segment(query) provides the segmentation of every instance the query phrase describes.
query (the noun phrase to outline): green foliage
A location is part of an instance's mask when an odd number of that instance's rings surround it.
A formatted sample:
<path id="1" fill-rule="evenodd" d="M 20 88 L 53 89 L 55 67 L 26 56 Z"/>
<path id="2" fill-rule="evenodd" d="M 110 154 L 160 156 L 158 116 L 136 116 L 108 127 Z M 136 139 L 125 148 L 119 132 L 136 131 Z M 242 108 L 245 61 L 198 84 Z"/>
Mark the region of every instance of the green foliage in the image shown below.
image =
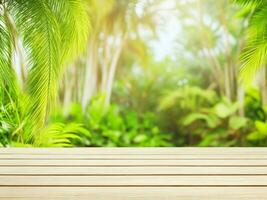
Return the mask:
<path id="1" fill-rule="evenodd" d="M 95 146 L 119 146 L 123 147 L 132 146 L 171 146 L 170 139 L 171 135 L 160 131 L 158 126 L 156 124 L 153 114 L 149 113 L 144 113 L 140 120 L 137 115 L 134 111 L 128 111 L 125 117 L 119 112 L 118 107 L 113 105 L 109 109 L 103 116 L 98 123 L 91 124 L 93 134 L 92 143 Z M 89 117 L 89 122 L 90 121 L 90 115 Z"/>
<path id="2" fill-rule="evenodd" d="M 233 130 L 237 130 L 242 128 L 245 127 L 246 127 L 248 121 L 249 120 L 243 117 L 237 116 L 232 116 L 229 120 L 229 128 Z"/>
<path id="3" fill-rule="evenodd" d="M 64 123 L 53 123 L 42 132 L 36 142 L 36 146 L 41 147 L 66 147 L 79 146 L 79 144 L 84 143 L 86 138 L 87 141 L 91 136 L 90 132 L 86 129 L 84 128 L 82 124 L 74 123 L 62 124 Z"/>
<path id="4" fill-rule="evenodd" d="M 204 90 L 195 86 L 186 86 L 175 91 L 163 99 L 159 107 L 168 113 L 163 112 L 164 115 L 168 114 L 170 110 L 176 110 L 175 116 L 171 116 L 177 118 L 177 126 L 179 137 L 184 137 L 183 144 L 186 140 L 190 145 L 205 146 L 229 146 L 242 144 L 241 135 L 248 126 L 248 119 L 237 114 L 240 108 L 240 104 L 236 102 L 234 103 L 226 98 L 220 99 L 212 90 Z"/>
<path id="5" fill-rule="evenodd" d="M 210 90 L 204 90 L 198 87 L 192 86 L 184 86 L 186 87 L 182 87 L 177 90 L 172 92 L 161 100 L 159 107 L 160 110 L 166 109 L 174 105 L 176 105 L 177 101 L 179 101 L 179 107 L 186 110 L 188 109 L 192 109 L 199 108 L 201 104 L 202 105 L 208 105 L 213 102 L 216 98 L 216 94 L 214 91 Z"/>
<path id="6" fill-rule="evenodd" d="M 233 1 L 237 3 L 245 6 L 249 6 L 253 5 L 257 7 L 263 6 L 262 5 L 266 2 L 263 0 L 235 0 Z"/>
<path id="7" fill-rule="evenodd" d="M 250 1 L 246 0 L 236 0 L 236 2 L 246 7 L 250 8 L 251 15 L 249 25 L 247 32 L 247 38 L 246 45 L 243 52 L 241 56 L 242 63 L 241 72 L 241 79 L 246 82 L 246 83 L 252 79 L 258 69 L 259 68 L 266 64 L 267 53 L 266 52 L 267 48 L 266 43 L 266 29 L 267 5 L 266 1 L 260 0 L 254 0 Z"/>
<path id="8" fill-rule="evenodd" d="M 20 118 L 21 114 L 19 113 L 21 109 L 17 107 L 15 103 L 11 101 L 11 102 L 7 101 L 6 104 L 4 100 L 4 95 L 0 93 L 0 146 L 7 147 L 61 147 L 65 147 L 78 146 L 82 144 L 92 136 L 89 131 L 84 128 L 82 124 L 78 123 L 70 123 L 66 124 L 62 123 L 56 123 L 50 124 L 47 128 L 43 129 L 41 133 L 36 137 L 34 143 L 31 139 L 31 134 L 24 130 L 27 124 L 26 119 Z"/>
<path id="9" fill-rule="evenodd" d="M 256 143 L 258 145 L 264 145 L 266 144 L 267 134 L 267 123 L 265 122 L 259 121 L 255 121 L 255 126 L 256 130 L 248 134 L 247 139 L 254 143 Z"/>
<path id="10" fill-rule="evenodd" d="M 228 100 L 229 99 L 224 98 L 223 100 L 222 98 L 222 101 L 217 103 L 214 108 L 215 112 L 216 115 L 221 118 L 226 118 L 237 112 L 240 106 L 238 102 L 233 103 Z"/>
<path id="11" fill-rule="evenodd" d="M 13 109 L 11 105 L 5 105 L 7 106 L 1 105 L 0 112 L 0 138 L 1 146 L 8 146 L 11 140 L 12 134 L 16 128 L 16 122 L 14 122 L 14 118 L 12 117 L 16 117 L 12 114 L 17 111 Z"/>
<path id="12" fill-rule="evenodd" d="M 245 107 L 244 105 L 245 111 L 245 115 L 249 118 L 253 120 L 257 120 L 264 121 L 266 118 L 264 106 L 262 104 L 262 98 L 259 90 L 255 88 L 250 88 L 246 90 L 245 103 L 244 101 Z"/>
<path id="13" fill-rule="evenodd" d="M 87 137 L 80 146 L 97 146 L 102 147 L 107 146 L 111 147 L 144 146 L 150 147 L 157 146 L 172 146 L 170 141 L 172 136 L 168 133 L 162 132 L 158 126 L 154 114 L 150 113 L 144 113 L 140 118 L 136 112 L 128 110 L 123 112 L 121 112 L 120 108 L 116 105 L 112 105 L 104 110 L 103 108 L 104 96 L 99 97 L 94 99 L 88 107 L 87 111 L 83 114 L 81 111 L 81 105 L 77 104 L 72 104 L 68 112 L 64 115 L 60 110 L 51 116 L 51 121 L 55 123 L 56 121 L 60 122 L 65 121 L 65 123 L 82 123 L 87 130 L 91 133 L 92 137 L 93 138 Z"/>
<path id="14" fill-rule="evenodd" d="M 257 146 L 266 146 L 267 142 L 267 131 L 266 112 L 266 108 L 264 107 L 260 107 L 260 109 L 256 107 L 255 111 L 259 110 L 257 111 L 259 112 L 255 112 L 255 116 L 253 117 L 254 121 L 254 128 L 247 136 L 247 140 L 251 142 L 252 145 Z M 254 91 L 254 94 L 258 94 Z M 255 104 L 257 105 L 257 100 Z M 254 95 L 257 97 L 259 96 Z"/>
<path id="15" fill-rule="evenodd" d="M 267 95 L 266 90 L 267 74 L 261 73 L 254 84 L 256 88 L 241 88 L 237 79 L 250 80 L 258 69 L 266 64 L 267 52 L 266 30 L 267 4 L 264 0 L 233 0 L 236 4 L 230 4 L 227 0 L 179 1 L 167 1 L 97 0 L 0 0 L 0 147 L 33 147 L 154 147 L 179 146 L 267 146 Z M 241 56 L 241 77 L 238 77 L 239 55 L 243 46 L 243 34 L 248 27 L 245 47 Z M 156 47 L 155 43 L 161 44 L 160 48 Z M 161 11 L 169 8 L 171 12 Z M 79 56 L 79 61 L 72 62 Z M 167 56 L 159 55 L 159 51 Z M 86 55 L 81 54 L 86 49 Z M 89 35 L 91 22 L 92 30 Z"/>
<path id="16" fill-rule="evenodd" d="M 85 9 L 85 5 L 82 0 L 71 0 L 61 1 L 47 0 L 49 1 L 36 0 L 32 1 L 24 0 L 19 1 L 15 0 L 9 0 L 0 3 L 0 39 L 1 43 L 0 58 L 0 64 L 1 88 L 7 88 L 7 92 L 10 96 L 9 100 L 11 104 L 16 104 L 16 106 L 25 108 L 16 113 L 22 118 L 27 118 L 26 124 L 27 128 L 23 131 L 27 132 L 26 137 L 23 142 L 34 142 L 33 138 L 38 136 L 45 124 L 48 113 L 56 98 L 57 84 L 61 69 L 65 62 L 75 57 L 84 48 L 88 33 L 88 17 Z M 16 40 L 18 36 L 22 38 L 23 46 L 27 54 L 27 68 L 28 76 L 26 82 L 26 89 L 18 87 L 14 69 L 12 65 L 13 45 L 16 49 Z M 28 97 L 24 99 L 22 93 Z"/>
<path id="17" fill-rule="evenodd" d="M 18 141 L 22 142 L 24 139 L 24 134 L 23 129 L 26 123 L 27 119 L 21 117 L 21 113 L 20 113 L 22 109 L 20 106 L 19 108 L 17 103 L 11 99 L 10 95 L 4 91 L 0 89 L 0 141 L 0 145 L 3 146 L 9 146 L 11 142 L 15 140 Z M 9 98 L 5 97 L 8 96 Z"/>

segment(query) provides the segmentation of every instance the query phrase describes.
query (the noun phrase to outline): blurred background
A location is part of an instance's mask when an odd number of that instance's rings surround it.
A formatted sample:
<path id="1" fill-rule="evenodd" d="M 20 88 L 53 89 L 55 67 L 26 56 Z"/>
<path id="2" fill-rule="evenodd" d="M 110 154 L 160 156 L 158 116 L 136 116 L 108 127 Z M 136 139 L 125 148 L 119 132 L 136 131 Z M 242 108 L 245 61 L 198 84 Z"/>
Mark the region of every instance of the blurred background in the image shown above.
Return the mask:
<path id="1" fill-rule="evenodd" d="M 267 78 L 266 69 L 261 68 L 249 85 L 242 84 L 239 79 L 240 55 L 245 43 L 246 36 L 245 32 L 249 24 L 250 11 L 228 0 L 109 0 L 87 0 L 87 11 L 89 16 L 90 28 L 85 50 L 72 62 L 67 65 L 60 79 L 56 104 L 47 118 L 47 128 L 39 146 L 129 147 L 210 146 L 267 146 L 267 90 L 266 86 Z M 7 118 L 2 111 L 1 146 L 21 146 L 23 142 L 14 133 L 19 124 Z"/>

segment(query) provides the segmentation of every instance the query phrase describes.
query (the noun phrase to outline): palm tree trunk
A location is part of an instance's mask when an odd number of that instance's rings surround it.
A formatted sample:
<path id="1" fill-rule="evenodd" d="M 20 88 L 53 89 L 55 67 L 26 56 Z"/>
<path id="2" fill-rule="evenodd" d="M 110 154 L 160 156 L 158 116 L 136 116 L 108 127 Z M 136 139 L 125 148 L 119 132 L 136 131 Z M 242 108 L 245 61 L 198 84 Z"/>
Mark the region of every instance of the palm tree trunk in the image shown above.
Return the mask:
<path id="1" fill-rule="evenodd" d="M 92 37 L 89 44 L 87 57 L 85 69 L 85 77 L 83 87 L 82 100 L 81 104 L 82 103 L 83 110 L 85 110 L 92 96 L 96 93 L 97 83 L 98 74 L 97 61 L 98 57 L 97 54 L 98 52 L 97 51 L 98 49 L 95 43 L 96 43 L 95 37 Z"/>
<path id="2" fill-rule="evenodd" d="M 266 78 L 266 67 L 262 67 L 259 71 L 258 78 L 258 82 L 260 89 L 260 91 L 262 99 L 262 103 L 263 105 L 267 105 L 267 92 L 266 81 L 267 83 Z"/>
<path id="3" fill-rule="evenodd" d="M 26 69 L 26 61 L 25 54 L 23 50 L 22 43 L 17 33 L 17 29 L 14 21 L 11 16 L 6 9 L 4 12 L 4 15 L 5 21 L 11 35 L 12 43 L 12 54 L 11 63 L 16 73 L 18 79 L 23 89 L 23 85 L 25 84 L 27 72 Z"/>
<path id="4" fill-rule="evenodd" d="M 121 40 L 120 43 L 116 49 L 112 58 L 110 66 L 106 83 L 105 95 L 105 105 L 103 106 L 108 106 L 110 103 L 112 92 L 112 88 L 114 80 L 116 69 L 118 65 L 118 63 L 121 53 L 124 43 L 125 37 L 126 39 L 126 34 L 124 34 L 123 37 L 121 37 L 117 38 Z"/>

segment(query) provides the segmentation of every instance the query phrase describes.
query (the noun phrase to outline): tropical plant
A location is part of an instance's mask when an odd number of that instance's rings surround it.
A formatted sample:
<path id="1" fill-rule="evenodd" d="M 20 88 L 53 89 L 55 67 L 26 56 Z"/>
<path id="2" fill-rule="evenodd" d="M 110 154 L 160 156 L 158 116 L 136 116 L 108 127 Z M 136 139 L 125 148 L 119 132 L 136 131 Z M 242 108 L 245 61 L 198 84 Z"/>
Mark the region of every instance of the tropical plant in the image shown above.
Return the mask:
<path id="1" fill-rule="evenodd" d="M 62 83 L 62 97 L 61 102 L 66 107 L 72 102 L 80 102 L 83 106 L 83 111 L 85 112 L 87 106 L 90 102 L 90 99 L 98 95 L 105 93 L 105 101 L 103 106 L 105 107 L 109 105 L 111 101 L 112 91 L 116 74 L 119 73 L 118 68 L 123 66 L 122 59 L 126 57 L 124 52 L 131 52 L 132 54 L 137 54 L 145 48 L 144 42 L 140 38 L 140 31 L 145 27 L 153 28 L 153 5 L 155 2 L 146 2 L 127 0 L 91 0 L 87 2 L 90 5 L 89 10 L 89 14 L 93 28 L 88 41 L 86 54 L 77 62 L 73 64 L 69 70 L 64 75 L 64 80 Z M 136 10 L 139 4 L 145 8 L 152 8 L 148 10 L 141 15 L 137 15 Z"/>
<path id="2" fill-rule="evenodd" d="M 43 131 L 40 135 L 36 142 L 36 146 L 41 147 L 67 147 L 80 146 L 86 142 L 91 136 L 90 132 L 86 129 L 84 127 L 82 124 L 74 123 L 62 124 L 64 123 L 53 123 L 45 129 Z"/>
<path id="3" fill-rule="evenodd" d="M 0 147 L 14 146 L 31 147 L 116 146 L 120 147 L 131 146 L 265 146 L 267 142 L 267 72 L 265 68 L 258 69 L 266 64 L 266 14 L 267 3 L 262 0 L 234 0 L 234 4 L 226 0 L 215 1 L 211 0 L 178 1 L 146 0 L 0 0 Z M 247 81 L 258 71 L 252 84 L 245 88 L 238 81 L 238 71 L 241 63 L 241 79 Z M 247 41 L 244 36 L 247 28 Z"/>
<path id="4" fill-rule="evenodd" d="M 250 81 L 255 74 L 258 69 L 266 64 L 267 52 L 266 54 L 267 44 L 267 30 L 266 26 L 267 10 L 267 2 L 263 0 L 233 0 L 237 3 L 243 6 L 246 10 L 247 16 L 249 16 L 249 24 L 247 32 L 247 38 L 246 45 L 242 54 L 241 59 L 243 63 L 241 69 L 241 77 L 245 82 Z"/>
<path id="5" fill-rule="evenodd" d="M 177 139 L 179 139 L 178 144 L 179 142 L 186 143 L 190 145 L 207 146 L 222 146 L 243 145 L 242 140 L 244 137 L 242 136 L 243 130 L 249 127 L 248 124 L 248 119 L 238 114 L 238 111 L 241 105 L 237 102 L 232 102 L 226 98 L 221 98 L 212 90 L 205 90 L 195 86 L 185 86 L 171 93 L 162 99 L 159 109 L 162 111 L 163 116 L 170 116 L 176 119 Z M 176 122 L 172 122 L 173 125 Z"/>
<path id="6" fill-rule="evenodd" d="M 253 88 L 247 88 L 245 97 L 244 106 L 245 116 L 249 118 L 254 121 L 258 120 L 261 121 L 265 121 L 266 119 L 266 104 L 265 106 L 263 102 L 263 98 L 261 95 L 261 91 L 259 91 L 259 89 L 251 87 Z"/>
<path id="7" fill-rule="evenodd" d="M 210 87 L 211 84 L 221 96 L 225 96 L 233 101 L 240 100 L 244 96 L 239 94 L 243 91 L 238 83 L 238 71 L 240 50 L 244 44 L 243 40 L 245 28 L 245 19 L 236 17 L 237 13 L 240 9 L 238 6 L 230 4 L 228 0 L 213 1 L 211 0 L 198 0 L 194 1 L 189 1 L 185 3 L 182 1 L 177 1 L 177 6 L 179 10 L 179 23 L 182 28 L 183 37 L 177 38 L 179 44 L 182 44 L 184 54 L 178 53 L 179 60 L 184 60 L 186 67 L 193 68 L 197 73 L 197 74 L 205 72 L 204 87 Z M 188 57 L 184 56 L 186 54 L 190 55 Z M 195 32 L 199 32 L 196 36 Z"/>
<path id="8" fill-rule="evenodd" d="M 45 1 L 41 0 L 0 0 L 0 7 L 0 87 L 4 97 L 4 101 L 8 101 L 18 109 L 18 115 L 27 122 L 20 128 L 22 136 L 27 134 L 27 141 L 23 140 L 19 142 L 28 143 L 33 143 L 35 138 L 41 133 L 46 123 L 48 114 L 56 99 L 57 89 L 57 84 L 65 64 L 75 58 L 79 52 L 84 49 L 88 35 L 89 23 L 85 5 L 83 0 L 63 0 L 65 1 L 49 0 Z M 25 53 L 26 65 L 14 63 L 15 50 L 19 48 Z M 25 77 L 19 78 L 23 70 Z"/>
<path id="9" fill-rule="evenodd" d="M 244 129 L 248 127 L 248 119 L 244 117 L 237 115 L 237 112 L 240 106 L 239 103 L 233 103 L 224 97 L 223 99 L 218 102 L 210 108 L 202 108 L 202 112 L 196 113 L 193 112 L 187 115 L 182 121 L 183 125 L 202 137 L 197 145 L 202 146 L 227 146 L 240 145 L 245 142 L 242 141 L 243 137 Z M 193 130 L 191 129 L 193 126 Z"/>
<path id="10" fill-rule="evenodd" d="M 256 120 L 255 123 L 255 130 L 252 132 L 248 134 L 247 139 L 255 145 L 256 144 L 258 146 L 266 146 L 267 132 L 267 122 L 265 121 L 260 121 Z"/>
<path id="11" fill-rule="evenodd" d="M 69 108 L 68 112 L 65 114 L 62 108 L 57 110 L 51 117 L 51 123 L 80 123 L 92 134 L 88 137 L 84 137 L 83 142 L 78 145 L 81 146 L 92 146 L 103 147 L 108 146 L 113 147 L 142 146 L 172 146 L 171 141 L 171 134 L 168 133 L 161 130 L 157 123 L 156 116 L 152 113 L 143 113 L 141 118 L 134 110 L 122 110 L 118 105 L 112 104 L 107 108 L 103 108 L 103 102 L 106 98 L 102 95 L 92 100 L 87 109 L 86 113 L 81 112 L 83 107 L 79 104 L 72 104 Z"/>

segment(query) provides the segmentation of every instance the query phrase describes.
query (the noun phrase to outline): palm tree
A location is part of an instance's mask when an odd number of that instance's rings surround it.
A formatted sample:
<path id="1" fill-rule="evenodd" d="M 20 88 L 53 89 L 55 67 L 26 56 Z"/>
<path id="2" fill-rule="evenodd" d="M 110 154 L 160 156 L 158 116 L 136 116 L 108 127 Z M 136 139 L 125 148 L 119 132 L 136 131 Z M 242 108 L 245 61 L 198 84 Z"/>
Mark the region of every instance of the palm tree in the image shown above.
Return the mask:
<path id="1" fill-rule="evenodd" d="M 82 0 L 0 0 L 0 89 L 4 91 L 8 100 L 16 105 L 22 118 L 26 120 L 23 132 L 30 132 L 31 136 L 40 132 L 45 125 L 48 113 L 56 99 L 57 89 L 57 84 L 64 66 L 73 59 L 84 49 L 88 35 L 89 25 L 85 2 Z M 20 46 L 25 53 L 26 61 L 26 65 L 18 67 L 26 71 L 26 77 L 24 77 L 24 84 L 20 87 L 18 83 L 18 73 L 15 69 L 21 64 L 14 63 L 14 58 L 16 51 Z M 21 46 L 18 45 L 21 40 Z"/>
<path id="2" fill-rule="evenodd" d="M 89 12 L 92 19 L 92 23 L 94 27 L 88 43 L 86 63 L 84 83 L 83 89 L 82 104 L 85 109 L 91 97 L 99 92 L 106 94 L 106 103 L 109 103 L 111 92 L 111 87 L 117 66 L 121 53 L 126 37 L 129 24 L 129 20 L 127 19 L 127 15 L 132 18 L 133 13 L 135 6 L 132 1 L 126 0 L 111 1 L 107 0 L 102 1 L 94 0 L 90 0 L 90 8 Z M 99 49 L 103 49 L 103 53 L 99 53 Z"/>
<path id="3" fill-rule="evenodd" d="M 88 2 L 90 6 L 89 14 L 93 28 L 88 41 L 86 56 L 70 68 L 65 72 L 62 86 L 62 102 L 64 103 L 64 107 L 67 107 L 69 103 L 73 101 L 81 103 L 84 111 L 85 111 L 92 98 L 96 96 L 102 95 L 106 96 L 102 106 L 107 107 L 110 103 L 115 76 L 119 73 L 118 69 L 120 68 L 123 55 L 129 48 L 133 42 L 132 35 L 135 35 L 135 47 L 138 43 L 139 33 L 140 26 L 152 28 L 154 24 L 154 19 L 155 13 L 154 8 L 150 5 L 155 5 L 155 1 L 151 2 L 142 3 L 142 1 L 132 0 L 89 0 Z M 138 3 L 142 4 L 145 10 L 144 14 L 137 16 L 136 9 Z"/>

